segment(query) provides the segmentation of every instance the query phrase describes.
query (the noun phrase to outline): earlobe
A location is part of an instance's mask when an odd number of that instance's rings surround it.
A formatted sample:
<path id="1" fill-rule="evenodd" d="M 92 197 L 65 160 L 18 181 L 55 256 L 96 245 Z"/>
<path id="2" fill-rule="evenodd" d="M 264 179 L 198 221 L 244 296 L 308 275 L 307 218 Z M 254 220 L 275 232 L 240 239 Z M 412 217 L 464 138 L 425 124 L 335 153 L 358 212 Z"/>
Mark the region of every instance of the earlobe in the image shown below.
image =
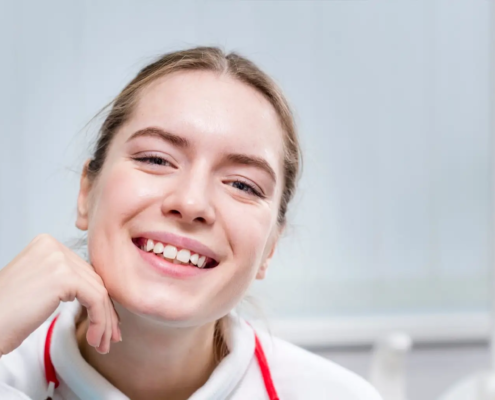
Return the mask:
<path id="1" fill-rule="evenodd" d="M 258 270 L 256 277 L 257 280 L 261 280 L 265 279 L 267 272 L 269 263 L 273 257 L 278 241 L 279 235 L 277 235 L 273 241 L 273 243 L 270 252 Z"/>
<path id="2" fill-rule="evenodd" d="M 261 280 L 265 279 L 268 267 L 268 263 L 266 260 L 265 262 L 259 269 L 257 273 L 256 278 L 257 280 Z"/>
<path id="3" fill-rule="evenodd" d="M 80 187 L 78 196 L 77 201 L 77 210 L 76 227 L 81 230 L 85 232 L 88 228 L 88 202 L 89 192 L 91 187 L 87 173 L 88 165 L 91 160 L 87 160 L 84 165 L 80 180 Z"/>

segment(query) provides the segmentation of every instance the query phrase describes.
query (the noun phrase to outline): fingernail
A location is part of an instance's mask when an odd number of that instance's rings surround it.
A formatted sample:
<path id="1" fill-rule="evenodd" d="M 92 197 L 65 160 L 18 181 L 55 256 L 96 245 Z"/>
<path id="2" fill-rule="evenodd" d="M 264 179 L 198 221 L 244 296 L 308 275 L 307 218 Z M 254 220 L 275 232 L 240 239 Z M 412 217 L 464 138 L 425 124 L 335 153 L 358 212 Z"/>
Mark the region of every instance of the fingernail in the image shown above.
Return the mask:
<path id="1" fill-rule="evenodd" d="M 95 348 L 98 353 L 101 354 L 107 354 L 109 351 L 108 350 L 106 351 L 99 350 L 98 348 Z"/>
<path id="2" fill-rule="evenodd" d="M 123 341 L 122 340 L 122 335 L 120 329 L 119 330 L 119 342 Z"/>

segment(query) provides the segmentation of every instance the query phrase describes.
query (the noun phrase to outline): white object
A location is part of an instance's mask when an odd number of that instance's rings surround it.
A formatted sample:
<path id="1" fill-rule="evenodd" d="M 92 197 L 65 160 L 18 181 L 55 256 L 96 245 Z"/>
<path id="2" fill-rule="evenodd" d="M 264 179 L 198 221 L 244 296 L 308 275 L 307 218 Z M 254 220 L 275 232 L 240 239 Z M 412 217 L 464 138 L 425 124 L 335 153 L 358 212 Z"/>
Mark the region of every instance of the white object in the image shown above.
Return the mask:
<path id="1" fill-rule="evenodd" d="M 407 334 L 400 332 L 394 332 L 385 337 L 376 344 L 372 360 L 370 375 L 370 381 L 379 392 L 384 400 L 406 400 L 405 371 L 405 362 L 407 355 L 411 348 L 412 344 L 412 340 Z"/>
<path id="2" fill-rule="evenodd" d="M 332 362 L 270 335 L 256 330 L 268 362 L 275 387 L 282 400 L 298 400 L 302 399 L 321 400 L 331 398 L 341 400 L 380 400 L 380 396 L 364 379 Z M 77 345 L 74 319 L 78 312 L 80 305 L 76 302 L 63 304 L 61 313 L 54 327 L 52 339 L 51 358 L 61 385 L 55 390 L 53 400 L 84 400 L 88 399 L 127 400 L 126 396 L 111 384 L 82 358 Z M 235 313 L 229 313 L 230 328 L 226 340 L 230 350 L 229 355 L 219 364 L 206 383 L 191 396 L 190 400 L 228 400 L 267 399 L 263 378 L 253 351 L 255 347 L 253 329 Z M 26 399 L 26 395 L 35 400 L 44 400 L 46 385 L 43 367 L 43 350 L 45 338 L 50 321 L 47 321 L 23 342 L 15 351 L 0 358 L 0 389 L 21 395 L 7 398 L 11 400 Z"/>

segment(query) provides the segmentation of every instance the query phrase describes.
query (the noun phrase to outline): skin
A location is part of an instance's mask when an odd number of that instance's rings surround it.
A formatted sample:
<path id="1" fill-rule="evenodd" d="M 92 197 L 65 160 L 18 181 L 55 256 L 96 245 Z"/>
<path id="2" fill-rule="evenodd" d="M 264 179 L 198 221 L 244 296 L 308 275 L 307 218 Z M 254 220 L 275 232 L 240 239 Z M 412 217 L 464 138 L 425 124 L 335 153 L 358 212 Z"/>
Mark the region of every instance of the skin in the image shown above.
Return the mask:
<path id="1" fill-rule="evenodd" d="M 135 109 L 130 118 L 118 131 L 111 144 L 102 170 L 96 181 L 89 181 L 85 166 L 81 178 L 76 226 L 88 233 L 88 247 L 91 264 L 102 279 L 121 320 L 122 341 L 113 345 L 109 354 L 100 354 L 84 340 L 88 324 L 85 319 L 77 328 L 78 343 L 83 356 L 92 366 L 129 397 L 152 399 L 186 399 L 207 381 L 215 366 L 213 358 L 213 335 L 215 322 L 230 312 L 243 297 L 254 279 L 263 279 L 281 232 L 277 219 L 283 187 L 283 132 L 276 113 L 270 103 L 257 91 L 229 76 L 203 71 L 174 73 L 156 80 L 141 92 Z M 143 261 L 130 238 L 143 231 L 165 231 L 195 239 L 210 247 L 218 256 L 219 265 L 206 274 L 190 279 L 179 279 L 160 274 Z M 146 136 L 128 140 L 136 132 L 151 126 L 185 138 L 191 145 L 186 149 L 156 137 Z M 230 161 L 225 156 L 230 153 L 238 153 L 263 158 L 275 172 L 275 180 L 263 169 Z M 146 156 L 160 157 L 167 161 L 160 165 L 134 160 Z M 257 196 L 244 184 L 238 184 L 238 179 L 263 193 L 263 199 Z"/>

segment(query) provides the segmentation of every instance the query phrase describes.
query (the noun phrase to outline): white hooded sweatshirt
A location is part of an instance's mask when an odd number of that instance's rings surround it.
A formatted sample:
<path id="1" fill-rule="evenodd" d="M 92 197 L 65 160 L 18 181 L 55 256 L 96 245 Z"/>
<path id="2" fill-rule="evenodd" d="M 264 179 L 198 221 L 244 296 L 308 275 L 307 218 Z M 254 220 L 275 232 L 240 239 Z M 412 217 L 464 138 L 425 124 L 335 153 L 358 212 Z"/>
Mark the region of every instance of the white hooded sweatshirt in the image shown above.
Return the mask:
<path id="1" fill-rule="evenodd" d="M 274 386 L 281 400 L 382 400 L 377 392 L 364 379 L 334 363 L 266 333 L 256 331 L 267 360 Z M 235 313 L 230 313 L 229 318 L 230 329 L 225 340 L 230 352 L 215 369 L 206 383 L 191 396 L 189 400 L 270 400 L 255 353 L 255 337 L 253 329 Z M 83 359 L 78 348 L 75 332 L 75 319 L 81 307 L 79 302 L 64 303 L 53 330 L 50 349 L 51 359 L 60 384 L 55 390 L 52 400 L 125 400 L 129 398 L 112 385 Z M 45 400 L 47 396 L 47 386 L 44 363 L 44 350 L 47 333 L 52 317 L 34 332 L 14 351 L 0 358 L 0 400 Z"/>

